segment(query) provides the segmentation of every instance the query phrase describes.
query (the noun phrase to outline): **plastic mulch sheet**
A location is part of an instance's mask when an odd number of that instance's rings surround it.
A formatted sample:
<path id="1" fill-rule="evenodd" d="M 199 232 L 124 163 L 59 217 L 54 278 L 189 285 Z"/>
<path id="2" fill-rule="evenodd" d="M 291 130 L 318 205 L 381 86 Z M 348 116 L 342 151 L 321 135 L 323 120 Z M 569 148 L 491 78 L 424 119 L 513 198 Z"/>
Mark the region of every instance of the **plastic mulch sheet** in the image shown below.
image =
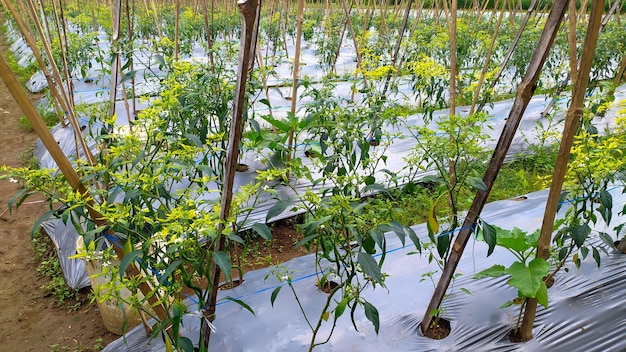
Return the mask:
<path id="1" fill-rule="evenodd" d="M 602 256 L 602 264 L 599 270 L 590 255 L 578 269 L 567 264 L 568 272 L 562 270 L 555 276 L 555 283 L 549 290 L 549 309 L 539 307 L 532 340 L 524 343 L 511 343 L 507 337 L 517 318 L 517 306 L 501 309 L 500 305 L 516 297 L 515 289 L 505 284 L 508 278 L 473 280 L 474 274 L 495 264 L 509 265 L 516 259 L 507 250 L 497 247 L 491 257 L 486 257 L 486 246 L 483 242 L 470 240 L 457 271 L 461 276 L 455 280 L 453 289 L 443 304 L 443 316 L 451 321 L 452 333 L 444 340 L 433 340 L 423 337 L 418 326 L 434 289 L 429 280 L 422 280 L 424 274 L 437 269 L 435 264 L 428 265 L 425 255 L 408 255 L 415 250 L 412 246 L 403 247 L 396 237 L 388 234 L 388 252 L 382 271 L 388 275 L 385 288 L 367 289 L 363 294 L 380 312 L 380 331 L 378 336 L 360 308 L 356 310 L 355 321 L 358 331 L 354 329 L 348 315 L 342 315 L 328 344 L 317 347 L 315 351 L 575 351 L 625 351 L 626 347 L 623 331 L 626 326 L 626 307 L 623 303 L 623 293 L 626 288 L 625 256 L 595 240 L 596 245 L 605 247 L 609 254 Z M 270 301 L 271 292 L 280 284 L 268 268 L 247 273 L 242 284 L 233 289 L 219 292 L 220 301 L 215 322 L 216 331 L 211 338 L 210 351 L 306 351 L 312 335 L 288 287 L 283 287 L 272 308 Z M 506 228 L 518 227 L 531 232 L 540 227 L 548 191 L 528 194 L 528 199 L 521 201 L 508 200 L 487 204 L 482 217 L 489 223 Z M 317 289 L 313 254 L 281 264 L 291 273 L 293 285 L 306 312 L 316 322 L 327 296 Z M 106 347 L 103 351 L 165 351 L 161 338 L 150 340 L 140 326 Z M 611 228 L 625 219 L 617 214 L 626 200 L 620 188 L 615 188 L 612 192 L 615 213 L 612 226 L 601 226 L 594 229 L 611 233 Z M 199 318 L 187 315 L 182 333 L 196 341 L 199 324 Z M 225 297 L 238 298 L 250 305 L 255 312 L 255 316 Z M 413 227 L 423 241 L 427 235 L 425 224 Z M 324 323 L 318 338 L 325 339 L 330 329 L 330 323 Z M 190 310 L 197 306 L 188 298 Z"/>

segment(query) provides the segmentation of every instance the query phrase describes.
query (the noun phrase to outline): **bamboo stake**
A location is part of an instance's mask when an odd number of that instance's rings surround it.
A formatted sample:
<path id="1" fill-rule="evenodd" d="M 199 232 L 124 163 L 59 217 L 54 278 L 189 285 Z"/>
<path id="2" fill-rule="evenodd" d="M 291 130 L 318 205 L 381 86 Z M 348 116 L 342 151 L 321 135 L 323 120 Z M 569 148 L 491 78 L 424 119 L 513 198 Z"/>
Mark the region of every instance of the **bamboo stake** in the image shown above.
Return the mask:
<path id="1" fill-rule="evenodd" d="M 604 7 L 604 0 L 593 0 L 590 18 L 584 44 L 585 49 L 582 54 L 578 70 L 576 82 L 572 95 L 572 100 L 566 116 L 565 124 L 554 173 L 548 197 L 544 214 L 540 236 L 538 240 L 536 258 L 547 259 L 550 251 L 550 246 L 554 224 L 566 172 L 573 144 L 583 111 L 583 105 L 596 46 Z M 537 306 L 537 299 L 531 298 L 526 301 L 523 321 L 519 332 L 522 340 L 526 341 L 534 337 L 532 332 Z"/>
<path id="2" fill-rule="evenodd" d="M 392 53 L 392 60 L 391 64 L 394 68 L 398 69 L 397 62 L 399 52 L 404 35 L 407 25 L 410 13 L 413 0 L 408 0 L 408 1 L 401 28 L 399 32 L 395 47 Z M 381 93 L 382 97 L 386 97 L 386 92 L 389 86 L 392 72 L 388 72 L 383 89 Z"/>
<path id="3" fill-rule="evenodd" d="M 258 36 L 261 2 L 260 0 L 240 0 L 238 4 L 243 22 L 242 29 L 241 46 L 234 103 L 227 150 L 227 154 L 224 167 L 224 182 L 221 203 L 219 221 L 216 231 L 217 239 L 213 248 L 214 253 L 219 252 L 224 248 L 225 240 L 223 233 L 227 220 L 230 216 L 235 174 L 239 155 L 239 148 L 244 122 L 243 115 L 245 107 L 245 101 L 247 80 L 254 64 L 254 54 Z M 207 350 L 210 342 L 211 331 L 205 320 L 213 321 L 215 316 L 218 286 L 221 270 L 213 260 L 211 264 L 210 291 L 207 308 L 203 315 L 207 318 L 202 320 L 201 334 L 205 336 L 205 346 Z"/>
<path id="4" fill-rule="evenodd" d="M 215 64 L 214 60 L 212 32 L 211 27 L 209 24 L 209 17 L 207 0 L 202 0 L 202 6 L 205 30 L 207 39 L 208 51 L 208 56 L 212 74 L 215 74 Z M 212 17 L 210 21 L 213 21 Z"/>
<path id="5" fill-rule="evenodd" d="M 87 209 L 91 219 L 99 226 L 107 226 L 101 215 L 93 208 L 94 204 L 94 200 L 89 196 L 89 191 L 80 180 L 80 178 L 41 118 L 38 112 L 30 101 L 4 59 L 0 54 L 0 76 L 13 97 L 20 107 L 31 124 L 34 130 L 58 166 L 65 178 L 72 188 L 76 190 L 88 200 Z M 148 300 L 157 316 L 163 321 L 167 314 L 163 306 L 154 295 L 150 294 L 152 290 L 147 283 L 143 282 L 138 285 L 140 290 Z M 142 275 L 134 265 L 129 265 L 125 273 L 130 277 L 136 277 Z M 121 261 L 124 257 L 124 251 L 117 246 L 113 246 L 117 256 Z M 106 233 L 112 236 L 117 236 L 112 230 L 107 230 Z"/>
<path id="6" fill-rule="evenodd" d="M 515 38 L 511 44 L 501 64 L 500 68 L 495 76 L 488 89 L 492 89 L 499 80 L 503 73 L 520 39 L 522 34 L 525 29 L 530 18 L 533 13 L 537 0 L 532 0 L 527 11 L 527 15 L 522 22 L 518 31 Z M 482 111 L 487 102 L 486 99 L 483 99 L 476 110 L 478 112 Z"/>
<path id="7" fill-rule="evenodd" d="M 56 5 L 54 1 L 52 1 L 54 11 L 57 25 L 60 47 L 62 55 L 64 66 L 64 70 L 68 87 L 68 94 L 70 106 L 74 109 L 74 91 L 72 73 L 70 71 L 66 52 L 69 47 L 67 40 L 67 27 L 63 9 L 62 1 L 59 0 L 59 7 L 58 12 Z M 65 121 L 62 121 L 63 126 L 65 126 Z"/>
<path id="8" fill-rule="evenodd" d="M 577 50 L 576 30 L 577 25 L 576 4 L 576 0 L 570 0 L 568 11 L 568 25 L 569 23 L 568 32 L 569 56 L 570 70 L 570 74 L 572 78 L 572 84 L 575 85 L 576 83 L 577 71 L 578 67 Z"/>
<path id="9" fill-rule="evenodd" d="M 45 46 L 45 40 L 41 40 L 44 45 L 44 49 L 47 49 L 46 53 L 49 58 L 51 66 L 53 70 L 52 75 L 49 71 L 30 32 L 25 26 L 21 18 L 10 1 L 3 1 L 17 22 L 23 35 L 32 51 L 46 78 L 52 95 L 61 106 L 74 130 L 75 137 L 80 142 L 87 160 L 93 166 L 93 157 L 82 135 L 79 127 L 72 110 L 68 105 L 67 95 L 64 90 L 58 70 L 55 70 L 56 66 L 49 47 Z M 36 15 L 34 21 L 38 31 L 41 33 L 41 27 L 36 20 Z M 31 5 L 30 10 L 34 12 L 34 8 L 29 0 L 27 5 Z M 58 86 L 55 82 L 59 82 Z"/>
<path id="10" fill-rule="evenodd" d="M 180 0 L 175 0 L 175 24 L 174 45 L 174 60 L 177 61 L 179 60 L 179 28 L 180 6 Z"/>
<path id="11" fill-rule="evenodd" d="M 471 106 L 469 112 L 470 115 L 474 113 L 477 101 L 481 91 L 485 76 L 488 70 L 496 40 L 497 38 L 503 17 L 504 11 L 504 1 L 503 1 L 501 10 L 499 13 L 498 18 L 490 44 L 481 73 L 479 79 L 478 83 L 473 95 Z M 497 5 L 497 1 L 493 8 L 495 9 Z"/>
<path id="12" fill-rule="evenodd" d="M 538 78 L 545 61 L 561 23 L 567 4 L 569 0 L 556 0 L 553 5 L 525 76 L 520 85 L 514 102 L 483 179 L 486 186 L 486 191 L 478 190 L 475 197 L 453 246 L 450 255 L 421 323 L 422 332 L 428 330 L 434 320 L 430 313 L 439 308 L 470 236 L 474 229 L 511 144 L 526 108 L 535 91 Z"/>
<path id="13" fill-rule="evenodd" d="M 290 112 L 295 116 L 297 104 L 298 95 L 297 95 L 299 75 L 302 34 L 303 16 L 304 0 L 298 0 L 296 31 L 296 38 L 294 60 L 293 79 L 292 86 L 291 105 Z M 293 145 L 294 141 L 294 135 L 295 131 L 291 129 L 288 136 L 288 150 L 287 161 L 289 162 L 292 157 L 292 152 L 294 155 L 296 149 Z M 289 180 L 289 169 L 287 172 L 287 180 Z"/>
<path id="14" fill-rule="evenodd" d="M 113 59 L 111 67 L 109 104 L 108 116 L 112 117 L 115 113 L 116 104 L 117 88 L 119 81 L 119 76 L 121 73 L 120 57 L 121 53 L 118 49 L 115 53 L 112 48 L 115 48 L 120 36 L 121 14 L 121 0 L 113 0 L 114 2 L 112 9 L 112 27 L 111 44 Z"/>

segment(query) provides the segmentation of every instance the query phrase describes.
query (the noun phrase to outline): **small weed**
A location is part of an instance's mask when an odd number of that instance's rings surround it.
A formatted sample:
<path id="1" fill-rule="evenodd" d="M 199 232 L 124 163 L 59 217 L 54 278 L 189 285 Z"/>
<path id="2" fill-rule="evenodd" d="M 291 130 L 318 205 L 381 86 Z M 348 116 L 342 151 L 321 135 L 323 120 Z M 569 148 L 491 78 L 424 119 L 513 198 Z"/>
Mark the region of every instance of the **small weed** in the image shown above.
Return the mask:
<path id="1" fill-rule="evenodd" d="M 94 349 L 96 351 L 100 351 L 105 348 L 104 342 L 105 341 L 101 338 L 97 338 L 95 342 Z"/>
<path id="2" fill-rule="evenodd" d="M 36 269 L 39 276 L 50 278 L 49 282 L 41 286 L 41 289 L 45 290 L 48 294 L 55 298 L 57 306 L 67 308 L 73 310 L 77 310 L 81 307 L 82 303 L 77 294 L 79 291 L 70 287 L 65 282 L 60 264 L 51 240 L 41 230 L 34 233 L 31 247 L 33 251 L 35 260 L 39 263 Z"/>

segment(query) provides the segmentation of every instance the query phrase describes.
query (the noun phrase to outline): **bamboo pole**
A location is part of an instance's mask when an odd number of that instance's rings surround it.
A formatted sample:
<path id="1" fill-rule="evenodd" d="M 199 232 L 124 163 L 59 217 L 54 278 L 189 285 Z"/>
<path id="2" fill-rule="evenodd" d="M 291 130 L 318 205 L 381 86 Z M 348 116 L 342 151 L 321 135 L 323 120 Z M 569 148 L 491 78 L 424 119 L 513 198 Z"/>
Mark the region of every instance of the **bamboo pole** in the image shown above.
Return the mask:
<path id="1" fill-rule="evenodd" d="M 215 64 L 214 60 L 212 32 L 211 27 L 209 24 L 209 17 L 207 0 L 202 0 L 202 7 L 204 23 L 207 40 L 208 50 L 208 56 L 212 74 L 215 74 Z M 211 21 L 213 20 L 211 17 Z"/>
<path id="2" fill-rule="evenodd" d="M 470 115 L 474 113 L 477 101 L 481 91 L 485 76 L 488 70 L 491 58 L 497 37 L 500 28 L 504 13 L 504 5 L 505 1 L 502 1 L 503 7 L 499 13 L 497 21 L 487 54 L 479 79 L 478 83 L 474 92 L 471 105 L 469 112 Z M 497 0 L 494 6 L 494 10 L 497 6 Z"/>
<path id="3" fill-rule="evenodd" d="M 576 0 L 570 0 L 569 4 L 568 13 L 568 34 L 569 54 L 570 74 L 572 78 L 572 84 L 575 85 L 576 81 L 578 67 L 577 50 L 577 42 L 576 37 L 577 23 L 576 4 Z"/>
<path id="4" fill-rule="evenodd" d="M 558 0 L 554 3 L 524 78 L 519 86 L 516 97 L 487 169 L 483 177 L 483 181 L 486 186 L 486 191 L 478 190 L 475 197 L 453 246 L 449 257 L 421 323 L 422 332 L 428 330 L 432 324 L 433 318 L 430 313 L 439 308 L 448 288 L 469 238 L 474 229 L 511 144 L 526 108 L 535 91 L 538 78 L 545 61 L 561 23 L 567 4 L 569 0 Z"/>
<path id="5" fill-rule="evenodd" d="M 45 40 L 42 40 L 47 55 L 48 55 L 53 72 L 50 73 L 29 30 L 25 26 L 21 18 L 10 1 L 4 1 L 5 5 L 9 10 L 18 24 L 24 38 L 31 49 L 47 80 L 51 94 L 57 100 L 67 117 L 69 122 L 74 130 L 75 137 L 80 143 L 84 151 L 85 156 L 88 162 L 93 166 L 93 157 L 82 135 L 79 127 L 72 110 L 68 105 L 67 95 L 64 89 L 58 70 L 55 70 L 56 66 L 52 55 L 49 48 L 45 44 Z M 41 33 L 42 31 L 41 27 L 36 20 L 36 14 L 34 20 L 37 30 Z M 29 9 L 35 13 L 32 3 L 28 0 Z"/>
<path id="6" fill-rule="evenodd" d="M 296 111 L 298 94 L 297 93 L 298 89 L 300 61 L 302 34 L 304 0 L 298 0 L 297 9 L 296 38 L 294 60 L 293 78 L 292 87 L 291 104 L 290 111 L 295 117 Z M 288 136 L 288 152 L 287 161 L 290 161 L 292 157 L 292 153 L 295 154 L 294 137 L 295 130 L 291 129 Z M 287 180 L 289 180 L 289 169 L 287 172 Z"/>
<path id="7" fill-rule="evenodd" d="M 403 20 L 394 49 L 392 53 L 392 60 L 391 65 L 398 70 L 397 61 L 401 45 L 407 25 L 413 1 L 414 0 L 408 0 L 406 10 L 404 15 Z M 390 71 L 387 75 L 383 89 L 381 95 L 384 99 L 386 96 L 386 92 L 389 86 L 392 74 Z"/>
<path id="8" fill-rule="evenodd" d="M 67 27 L 63 9 L 62 1 L 59 0 L 59 6 L 58 11 L 56 4 L 53 0 L 52 2 L 56 20 L 59 39 L 60 47 L 62 55 L 64 67 L 64 71 L 66 78 L 68 89 L 69 104 L 73 109 L 75 105 L 74 98 L 74 93 L 72 73 L 70 70 L 67 58 L 67 54 L 66 52 L 69 47 L 67 39 Z M 62 121 L 62 125 L 65 126 L 65 121 Z"/>
<path id="9" fill-rule="evenodd" d="M 213 248 L 214 253 L 221 251 L 225 245 L 225 240 L 223 233 L 227 220 L 230 215 L 236 169 L 239 155 L 239 148 L 244 122 L 243 114 L 244 112 L 247 81 L 254 64 L 255 48 L 257 42 L 260 16 L 261 0 L 245 0 L 238 3 L 243 22 L 242 29 L 241 45 L 233 111 L 233 116 L 231 121 L 227 153 L 224 168 L 224 181 L 218 226 L 216 230 L 217 238 Z M 206 324 L 205 320 L 213 321 L 215 316 L 218 286 L 221 270 L 213 260 L 211 263 L 210 292 L 206 311 L 204 313 L 206 319 L 202 319 L 201 333 L 205 336 L 205 346 L 208 350 L 211 333 L 210 327 Z"/>
<path id="10" fill-rule="evenodd" d="M 71 187 L 80 193 L 88 201 L 87 209 L 91 219 L 99 226 L 107 226 L 101 215 L 93 208 L 94 204 L 94 200 L 90 197 L 88 190 L 80 180 L 80 178 L 41 118 L 41 117 L 22 88 L 3 57 L 0 54 L 0 76 L 16 101 L 33 127 L 34 130 L 58 166 L 60 170 Z M 138 285 L 140 290 L 148 300 L 157 316 L 163 321 L 167 314 L 162 305 L 154 295 L 150 294 L 152 290 L 147 283 L 143 282 Z M 134 265 L 129 265 L 125 273 L 130 277 L 136 277 L 142 275 Z M 117 256 L 121 261 L 124 257 L 124 251 L 117 246 L 113 246 Z M 112 230 L 106 230 L 107 235 L 117 236 Z"/>
<path id="11" fill-rule="evenodd" d="M 175 0 L 175 24 L 174 45 L 174 60 L 177 62 L 179 59 L 179 30 L 180 8 L 180 0 Z"/>
<path id="12" fill-rule="evenodd" d="M 537 0 L 532 0 L 532 1 L 528 8 L 526 16 L 522 22 L 518 31 L 515 38 L 511 44 L 501 64 L 500 68 L 495 76 L 488 89 L 492 89 L 499 80 L 503 73 L 520 39 L 522 34 L 526 27 L 534 11 L 534 7 L 536 6 Z M 481 112 L 487 102 L 484 98 L 477 107 L 476 112 Z"/>
<path id="13" fill-rule="evenodd" d="M 109 104 L 108 116 L 113 116 L 115 113 L 116 104 L 117 88 L 119 81 L 119 76 L 121 73 L 121 64 L 120 66 L 121 58 L 120 59 L 121 53 L 118 49 L 115 53 L 113 51 L 120 37 L 121 13 L 121 0 L 113 0 L 114 2 L 112 9 L 112 23 L 111 46 L 113 58 L 111 67 Z"/>
<path id="14" fill-rule="evenodd" d="M 572 100 L 566 116 L 565 124 L 554 173 L 545 209 L 540 236 L 538 240 L 536 258 L 547 259 L 550 251 L 550 246 L 556 213 L 558 209 L 561 193 L 574 139 L 578 128 L 583 111 L 583 105 L 596 46 L 604 7 L 604 0 L 593 0 L 590 18 L 584 44 L 585 49 L 582 54 L 577 74 L 576 84 L 572 94 Z M 537 306 L 537 299 L 529 298 L 526 302 L 523 320 L 519 332 L 523 342 L 533 338 L 532 330 L 534 323 Z"/>

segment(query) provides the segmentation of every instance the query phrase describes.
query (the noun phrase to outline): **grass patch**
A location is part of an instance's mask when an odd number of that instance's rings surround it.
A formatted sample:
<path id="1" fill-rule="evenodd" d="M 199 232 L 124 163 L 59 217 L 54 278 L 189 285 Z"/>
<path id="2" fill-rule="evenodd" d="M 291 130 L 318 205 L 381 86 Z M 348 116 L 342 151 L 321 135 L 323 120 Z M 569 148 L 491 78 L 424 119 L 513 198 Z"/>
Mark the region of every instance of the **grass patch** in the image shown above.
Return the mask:
<path id="1" fill-rule="evenodd" d="M 42 230 L 38 230 L 32 237 L 31 247 L 37 267 L 36 268 L 38 275 L 50 279 L 47 283 L 40 287 L 46 292 L 46 296 L 52 296 L 58 308 L 77 310 L 83 305 L 83 298 L 79 297 L 78 290 L 69 287 L 65 282 L 59 260 L 52 241 Z"/>

